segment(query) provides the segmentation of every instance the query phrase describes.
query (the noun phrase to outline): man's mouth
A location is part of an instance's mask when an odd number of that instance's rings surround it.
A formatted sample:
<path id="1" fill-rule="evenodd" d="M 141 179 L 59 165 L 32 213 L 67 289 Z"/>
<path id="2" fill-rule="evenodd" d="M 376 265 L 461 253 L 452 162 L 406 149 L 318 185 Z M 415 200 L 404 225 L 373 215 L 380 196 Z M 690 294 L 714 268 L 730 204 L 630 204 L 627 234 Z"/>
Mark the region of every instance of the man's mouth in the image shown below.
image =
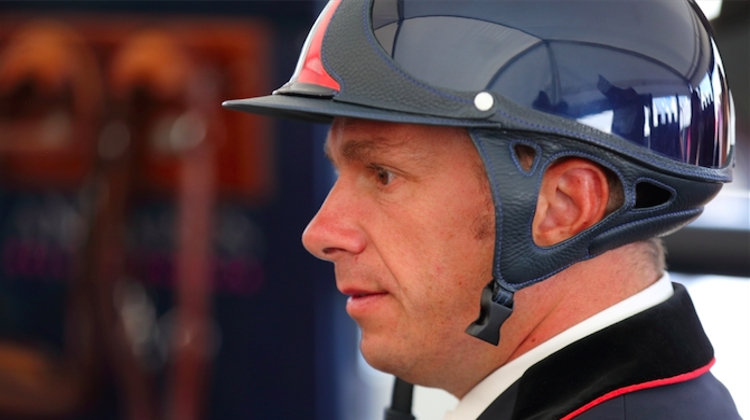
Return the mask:
<path id="1" fill-rule="evenodd" d="M 369 290 L 349 287 L 340 289 L 341 293 L 350 297 L 351 298 L 361 298 L 376 295 L 383 295 L 388 293 L 380 290 Z"/>
<path id="2" fill-rule="evenodd" d="M 378 309 L 383 300 L 388 294 L 387 292 L 375 291 L 349 290 L 344 290 L 341 292 L 349 296 L 346 307 L 346 308 L 349 315 L 355 318 L 378 312 Z"/>
<path id="3" fill-rule="evenodd" d="M 387 293 L 383 292 L 380 292 L 378 293 L 356 293 L 349 296 L 352 298 L 360 298 L 377 295 L 383 295 Z"/>

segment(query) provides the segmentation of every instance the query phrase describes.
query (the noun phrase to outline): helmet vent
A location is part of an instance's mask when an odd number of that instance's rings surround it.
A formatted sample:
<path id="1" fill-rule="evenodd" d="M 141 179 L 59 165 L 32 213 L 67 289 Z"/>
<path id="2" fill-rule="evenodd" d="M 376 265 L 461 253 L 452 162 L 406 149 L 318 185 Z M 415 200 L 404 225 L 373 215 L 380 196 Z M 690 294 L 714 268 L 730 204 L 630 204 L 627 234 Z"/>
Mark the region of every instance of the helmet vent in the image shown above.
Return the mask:
<path id="1" fill-rule="evenodd" d="M 513 147 L 516 162 L 523 172 L 528 173 L 531 171 L 534 165 L 537 154 L 537 152 L 535 148 L 529 145 L 520 143 L 516 143 Z"/>
<path id="2" fill-rule="evenodd" d="M 673 192 L 660 185 L 645 181 L 640 181 L 635 185 L 636 199 L 634 209 L 648 209 L 658 207 L 667 204 L 673 198 Z"/>

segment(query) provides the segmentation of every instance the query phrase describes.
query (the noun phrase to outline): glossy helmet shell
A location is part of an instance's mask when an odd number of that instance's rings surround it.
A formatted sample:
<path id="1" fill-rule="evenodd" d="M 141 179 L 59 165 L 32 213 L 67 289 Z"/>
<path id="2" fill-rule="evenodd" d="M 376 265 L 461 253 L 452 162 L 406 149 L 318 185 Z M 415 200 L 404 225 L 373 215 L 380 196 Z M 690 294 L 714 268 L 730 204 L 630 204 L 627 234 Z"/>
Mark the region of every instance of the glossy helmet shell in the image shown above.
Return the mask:
<path id="1" fill-rule="evenodd" d="M 691 222 L 731 176 L 734 140 L 731 100 L 720 58 L 708 22 L 692 0 L 464 0 L 460 1 L 390 0 L 349 0 L 329 2 L 309 34 L 292 79 L 270 96 L 224 102 L 226 107 L 260 114 L 323 121 L 342 116 L 397 122 L 467 127 L 487 169 L 496 209 L 496 242 L 491 300 L 511 308 L 513 292 L 542 280 L 575 263 L 627 243 L 667 234 Z M 564 156 L 582 156 L 597 162 L 617 175 L 623 185 L 625 204 L 599 223 L 564 242 L 545 249 L 534 244 L 530 228 L 542 175 L 549 164 Z M 534 149 L 536 155 L 530 169 L 519 163 L 515 151 L 518 144 Z"/>

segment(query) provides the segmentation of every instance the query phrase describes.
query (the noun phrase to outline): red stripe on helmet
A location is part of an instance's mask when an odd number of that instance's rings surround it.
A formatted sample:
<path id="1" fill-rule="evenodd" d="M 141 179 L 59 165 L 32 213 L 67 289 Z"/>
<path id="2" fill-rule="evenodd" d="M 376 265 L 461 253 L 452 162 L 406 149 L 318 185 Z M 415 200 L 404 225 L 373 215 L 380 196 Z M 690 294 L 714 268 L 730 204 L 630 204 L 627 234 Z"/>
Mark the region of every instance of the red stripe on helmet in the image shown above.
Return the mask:
<path id="1" fill-rule="evenodd" d="M 319 85 L 339 91 L 340 87 L 339 83 L 333 79 L 323 66 L 321 55 L 322 42 L 332 17 L 339 5 L 341 0 L 331 0 L 321 13 L 314 25 L 305 43 L 294 73 L 290 82 L 298 82 Z"/>

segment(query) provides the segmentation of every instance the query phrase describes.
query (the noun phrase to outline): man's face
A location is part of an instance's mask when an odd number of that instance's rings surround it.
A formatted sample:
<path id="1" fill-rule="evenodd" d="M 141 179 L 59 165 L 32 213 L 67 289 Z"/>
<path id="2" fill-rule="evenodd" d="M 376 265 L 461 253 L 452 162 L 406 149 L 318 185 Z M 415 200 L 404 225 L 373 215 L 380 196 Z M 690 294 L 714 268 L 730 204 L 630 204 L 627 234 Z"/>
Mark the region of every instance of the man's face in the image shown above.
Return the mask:
<path id="1" fill-rule="evenodd" d="M 361 349 L 365 358 L 373 367 L 425 385 L 441 386 L 450 368 L 466 362 L 466 356 L 488 345 L 464 333 L 465 328 L 478 316 L 481 289 L 492 277 L 492 260 L 494 244 L 494 213 L 488 183 L 477 152 L 465 129 L 401 124 L 338 118 L 333 123 L 326 146 L 327 153 L 338 172 L 338 178 L 327 199 L 302 236 L 305 247 L 317 257 L 334 263 L 337 288 L 349 297 L 346 310 L 362 329 Z"/>

